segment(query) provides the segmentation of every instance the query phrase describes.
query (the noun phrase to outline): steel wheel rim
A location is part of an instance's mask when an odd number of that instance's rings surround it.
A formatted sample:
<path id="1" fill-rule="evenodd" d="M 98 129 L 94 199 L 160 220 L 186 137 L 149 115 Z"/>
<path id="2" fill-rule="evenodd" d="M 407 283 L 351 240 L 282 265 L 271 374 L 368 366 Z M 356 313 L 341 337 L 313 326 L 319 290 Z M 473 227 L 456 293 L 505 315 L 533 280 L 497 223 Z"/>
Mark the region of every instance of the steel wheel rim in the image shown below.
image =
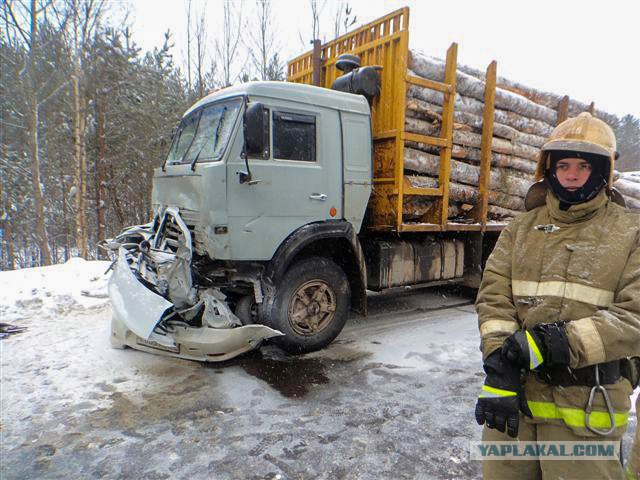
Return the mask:
<path id="1" fill-rule="evenodd" d="M 288 308 L 288 321 L 295 333 L 304 336 L 316 335 L 325 329 L 332 321 L 335 315 L 336 305 L 336 297 L 332 288 L 323 280 L 316 279 L 307 282 L 296 289 L 291 298 Z"/>

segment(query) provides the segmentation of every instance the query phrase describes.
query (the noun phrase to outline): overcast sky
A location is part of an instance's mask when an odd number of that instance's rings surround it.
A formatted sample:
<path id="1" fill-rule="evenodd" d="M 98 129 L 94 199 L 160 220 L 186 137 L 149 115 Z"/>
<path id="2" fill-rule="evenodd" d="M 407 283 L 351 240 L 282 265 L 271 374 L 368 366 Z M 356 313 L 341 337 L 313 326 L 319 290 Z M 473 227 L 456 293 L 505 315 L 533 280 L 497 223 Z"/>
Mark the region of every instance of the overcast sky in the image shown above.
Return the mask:
<path id="1" fill-rule="evenodd" d="M 498 60 L 498 74 L 532 87 L 570 96 L 586 103 L 594 101 L 597 108 L 619 115 L 630 113 L 640 118 L 640 0 L 538 0 L 529 2 L 500 0 L 450 0 L 444 1 L 350 0 L 358 27 L 403 6 L 410 6 L 410 46 L 442 58 L 451 42 L 459 43 L 459 62 L 484 70 L 493 59 Z M 174 34 L 176 62 L 183 62 L 185 50 L 186 0 L 131 0 L 131 17 L 135 39 L 142 48 L 148 49 L 161 44 L 164 32 L 169 27 Z M 288 60 L 309 49 L 299 37 L 310 38 L 311 16 L 308 0 L 273 0 L 273 11 L 283 59 Z M 204 13 L 211 45 L 221 25 L 222 0 L 194 0 L 194 8 Z M 320 27 L 329 40 L 338 1 L 326 0 Z M 250 19 L 255 0 L 243 0 L 242 9 L 246 18 Z M 238 69 L 247 59 L 238 57 Z"/>

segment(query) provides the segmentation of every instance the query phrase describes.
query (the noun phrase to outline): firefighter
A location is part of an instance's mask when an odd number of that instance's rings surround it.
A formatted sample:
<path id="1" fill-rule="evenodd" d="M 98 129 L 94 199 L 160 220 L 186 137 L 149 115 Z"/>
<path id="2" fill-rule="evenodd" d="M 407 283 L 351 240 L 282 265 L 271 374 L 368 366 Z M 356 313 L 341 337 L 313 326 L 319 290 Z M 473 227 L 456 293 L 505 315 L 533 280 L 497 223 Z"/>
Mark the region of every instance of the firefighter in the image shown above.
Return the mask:
<path id="1" fill-rule="evenodd" d="M 612 187 L 616 142 L 613 130 L 587 112 L 558 124 L 541 150 L 534 183 L 524 202 L 528 211 L 518 216 L 503 230 L 485 268 L 476 303 L 486 379 L 476 406 L 476 420 L 482 425 L 484 441 L 598 441 L 619 442 L 627 427 L 632 383 L 620 373 L 625 358 L 640 355 L 640 215 L 632 213 L 616 203 L 619 199 Z M 483 461 L 483 474 L 485 479 L 591 479 L 624 478 L 620 460 L 584 461 L 540 459 L 529 461 Z"/>
<path id="2" fill-rule="evenodd" d="M 637 418 L 635 434 L 635 439 L 631 448 L 629 460 L 626 466 L 625 472 L 628 480 L 640 480 L 640 395 L 637 396 L 636 403 L 636 416 Z"/>

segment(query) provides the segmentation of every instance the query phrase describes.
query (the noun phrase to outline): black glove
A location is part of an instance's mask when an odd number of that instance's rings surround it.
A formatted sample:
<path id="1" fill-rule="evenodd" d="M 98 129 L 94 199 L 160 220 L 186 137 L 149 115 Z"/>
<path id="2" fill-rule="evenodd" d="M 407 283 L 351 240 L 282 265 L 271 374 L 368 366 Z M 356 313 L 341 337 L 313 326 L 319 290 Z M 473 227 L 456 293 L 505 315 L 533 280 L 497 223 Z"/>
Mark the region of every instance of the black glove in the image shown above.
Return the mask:
<path id="1" fill-rule="evenodd" d="M 500 350 L 496 350 L 486 359 L 483 367 L 486 373 L 486 378 L 477 402 L 475 412 L 476 419 L 479 425 L 486 423 L 487 427 L 496 429 L 515 438 L 518 432 L 519 418 L 519 411 L 532 418 L 532 416 L 526 401 L 520 379 L 521 373 L 520 367 L 509 362 L 502 358 Z"/>
<path id="2" fill-rule="evenodd" d="M 521 330 L 513 334 L 504 341 L 502 348 L 502 355 L 509 361 L 519 366 L 530 370 L 548 368 L 563 367 L 568 366 L 570 354 L 566 331 L 563 322 L 543 324 L 537 325 L 530 330 Z"/>

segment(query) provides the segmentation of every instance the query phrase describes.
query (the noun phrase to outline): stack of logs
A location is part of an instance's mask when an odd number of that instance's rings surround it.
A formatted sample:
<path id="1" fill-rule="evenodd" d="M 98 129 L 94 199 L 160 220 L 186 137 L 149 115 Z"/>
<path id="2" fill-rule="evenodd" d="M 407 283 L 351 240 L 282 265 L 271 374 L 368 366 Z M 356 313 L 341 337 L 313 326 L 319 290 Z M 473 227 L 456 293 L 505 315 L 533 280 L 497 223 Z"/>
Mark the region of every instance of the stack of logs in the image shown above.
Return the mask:
<path id="1" fill-rule="evenodd" d="M 566 102 L 561 95 L 538 91 L 499 77 L 496 90 L 490 177 L 489 220 L 505 221 L 524 209 L 524 198 L 529 187 L 533 183 L 537 160 L 541 147 L 557 123 L 564 115 L 573 116 L 588 110 L 593 111 L 593 107 L 576 101 Z M 485 87 L 484 74 L 468 67 L 458 66 L 455 105 L 449 191 L 449 220 L 460 222 L 471 222 L 469 213 L 477 202 L 479 182 Z M 418 86 L 411 86 L 407 91 L 405 127 L 406 131 L 431 136 L 440 136 L 444 97 L 442 93 Z M 439 171 L 439 147 L 408 141 L 405 144 L 404 164 L 405 174 L 414 187 L 437 187 Z M 442 61 L 411 50 L 409 62 L 409 74 L 440 82 L 444 80 L 445 65 Z M 433 201 L 430 197 L 409 196 L 405 202 L 405 218 L 409 221 L 417 221 L 431 208 Z M 594 111 L 596 116 L 611 124 L 616 118 L 604 112 Z"/>
<path id="2" fill-rule="evenodd" d="M 631 172 L 623 173 L 615 172 L 614 177 L 614 188 L 620 192 L 625 199 L 627 207 L 632 210 L 640 211 L 640 172 Z"/>

